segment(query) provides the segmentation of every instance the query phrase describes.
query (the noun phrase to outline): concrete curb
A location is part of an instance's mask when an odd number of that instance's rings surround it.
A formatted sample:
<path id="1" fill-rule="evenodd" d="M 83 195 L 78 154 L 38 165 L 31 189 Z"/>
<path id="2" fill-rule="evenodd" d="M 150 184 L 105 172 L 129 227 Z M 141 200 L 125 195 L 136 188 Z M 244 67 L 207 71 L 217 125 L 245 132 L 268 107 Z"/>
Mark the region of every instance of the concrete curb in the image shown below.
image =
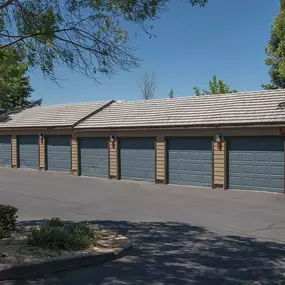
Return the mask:
<path id="1" fill-rule="evenodd" d="M 14 265 L 0 264 L 0 281 L 18 279 L 24 279 L 33 276 L 47 275 L 55 272 L 68 270 L 76 268 L 100 264 L 105 262 L 109 262 L 117 259 L 127 254 L 132 247 L 132 243 L 130 241 L 126 241 L 113 251 L 108 252 L 104 253 L 93 253 L 73 254 L 62 257 L 51 258 L 47 260 L 43 260 L 35 262 L 28 262 L 21 264 Z"/>

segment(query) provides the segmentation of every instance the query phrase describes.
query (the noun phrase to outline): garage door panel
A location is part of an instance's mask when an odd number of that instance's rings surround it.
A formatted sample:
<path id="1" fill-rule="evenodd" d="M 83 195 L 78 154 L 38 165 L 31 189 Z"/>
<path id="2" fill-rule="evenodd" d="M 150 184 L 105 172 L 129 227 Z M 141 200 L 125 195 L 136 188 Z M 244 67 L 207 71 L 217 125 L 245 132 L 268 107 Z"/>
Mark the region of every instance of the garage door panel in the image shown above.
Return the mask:
<path id="1" fill-rule="evenodd" d="M 108 138 L 83 138 L 79 140 L 80 152 L 81 175 L 88 176 L 100 177 L 104 177 L 104 178 L 108 177 L 108 163 L 109 165 L 108 158 Z"/>
<path id="2" fill-rule="evenodd" d="M 189 138 L 185 139 L 180 139 L 169 139 L 168 144 L 168 161 L 169 183 L 173 184 L 177 184 L 199 186 L 211 186 L 212 174 L 212 147 L 211 140 L 209 139 L 202 140 Z"/>
<path id="3" fill-rule="evenodd" d="M 0 136 L 0 166 L 11 166 L 11 140 L 10 136 Z"/>
<path id="4" fill-rule="evenodd" d="M 270 169 L 271 173 L 271 175 L 272 175 L 282 176 L 283 178 L 284 172 L 284 168 L 280 167 L 281 166 L 276 166 L 272 165 Z"/>
<path id="5" fill-rule="evenodd" d="M 241 161 L 241 153 L 234 152 L 230 152 L 229 155 L 229 159 L 232 161 L 238 161 L 236 162 Z"/>
<path id="6" fill-rule="evenodd" d="M 270 157 L 270 162 L 275 163 L 273 162 L 280 163 L 280 162 L 283 163 L 284 161 L 284 157 L 282 151 L 281 153 L 279 152 L 275 152 L 277 153 L 272 153 Z"/>
<path id="7" fill-rule="evenodd" d="M 19 136 L 18 139 L 18 152 L 19 150 L 18 158 L 19 166 L 20 168 L 24 168 L 37 169 L 38 167 L 39 158 L 38 154 L 39 150 L 38 141 L 38 137 L 36 136 Z"/>
<path id="8" fill-rule="evenodd" d="M 255 157 L 254 153 L 250 152 L 244 152 L 246 153 L 242 153 L 241 158 L 242 161 L 245 162 L 249 161 L 250 163 L 254 158 Z"/>
<path id="9" fill-rule="evenodd" d="M 47 136 L 46 139 L 46 153 L 47 169 L 49 170 L 70 172 L 71 164 L 71 158 L 70 137 L 68 136 Z"/>
<path id="10" fill-rule="evenodd" d="M 200 161 L 201 159 L 201 153 L 199 152 L 200 153 L 195 152 L 191 152 L 190 160 L 191 158 L 191 160 L 195 160 Z"/>
<path id="11" fill-rule="evenodd" d="M 202 182 L 205 184 L 211 184 L 212 182 L 212 176 L 208 175 L 202 175 Z"/>
<path id="12" fill-rule="evenodd" d="M 263 178 L 259 177 L 256 177 L 255 182 L 258 187 L 268 187 L 269 189 L 270 185 L 270 180 L 268 179 Z"/>
<path id="13" fill-rule="evenodd" d="M 258 165 L 255 167 L 255 172 L 257 176 L 260 175 L 270 175 L 270 166 L 268 165 L 263 166 L 259 165 Z M 254 171 L 254 167 L 252 167 L 252 171 L 250 172 L 253 172 Z"/>
<path id="14" fill-rule="evenodd" d="M 243 165 L 241 171 L 242 169 L 242 173 L 246 174 L 250 173 L 249 174 L 254 172 L 254 166 L 250 165 Z"/>
<path id="15" fill-rule="evenodd" d="M 228 158 L 229 170 L 229 188 L 234 188 L 250 190 L 272 191 L 283 192 L 284 190 L 284 138 L 280 137 L 256 137 L 254 138 L 237 138 L 229 140 L 228 146 L 229 150 Z"/>
<path id="16" fill-rule="evenodd" d="M 200 173 L 201 171 L 201 165 L 202 164 L 192 163 L 190 167 L 190 169 L 193 173 L 194 172 L 196 171 Z"/>
<path id="17" fill-rule="evenodd" d="M 154 139 L 121 139 L 120 142 L 120 160 L 121 178 L 124 179 L 144 181 L 154 181 L 155 177 L 155 170 L 154 172 L 155 164 L 155 154 L 154 147 L 155 143 Z"/>
<path id="18" fill-rule="evenodd" d="M 209 162 L 207 161 L 212 160 L 212 153 L 210 152 L 205 152 L 207 153 L 203 152 L 202 155 L 202 160 Z"/>
<path id="19" fill-rule="evenodd" d="M 212 171 L 212 163 L 208 163 L 206 164 L 202 164 L 202 169 L 201 167 L 202 173 L 211 173 Z"/>

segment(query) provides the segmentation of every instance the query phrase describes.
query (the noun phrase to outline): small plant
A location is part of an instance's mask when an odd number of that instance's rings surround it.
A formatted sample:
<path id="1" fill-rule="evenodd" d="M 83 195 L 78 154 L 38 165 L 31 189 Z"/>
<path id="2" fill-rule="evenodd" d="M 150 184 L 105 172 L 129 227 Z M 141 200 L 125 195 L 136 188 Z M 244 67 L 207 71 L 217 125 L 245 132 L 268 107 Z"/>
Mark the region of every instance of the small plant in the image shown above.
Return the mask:
<path id="1" fill-rule="evenodd" d="M 11 234 L 15 229 L 16 225 L 16 221 L 18 217 L 17 215 L 18 209 L 12 206 L 8 205 L 0 205 L 0 239 L 3 238 L 9 237 Z"/>
<path id="2" fill-rule="evenodd" d="M 94 244 L 98 240 L 98 236 L 96 232 L 92 229 L 85 223 L 65 223 L 58 218 L 54 218 L 50 220 L 46 220 L 44 225 L 37 227 L 32 228 L 27 240 L 30 245 L 32 245 L 54 250 L 82 250 L 88 248 Z"/>

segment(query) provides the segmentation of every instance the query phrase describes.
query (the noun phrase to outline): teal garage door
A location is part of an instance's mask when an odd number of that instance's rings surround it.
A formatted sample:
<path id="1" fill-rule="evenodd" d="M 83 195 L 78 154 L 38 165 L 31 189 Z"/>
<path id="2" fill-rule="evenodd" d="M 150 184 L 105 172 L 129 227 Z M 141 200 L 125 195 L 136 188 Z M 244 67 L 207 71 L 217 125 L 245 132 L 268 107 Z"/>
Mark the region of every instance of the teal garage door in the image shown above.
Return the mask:
<path id="1" fill-rule="evenodd" d="M 0 136 L 0 166 L 7 166 L 11 167 L 11 137 L 9 136 Z"/>
<path id="2" fill-rule="evenodd" d="M 168 180 L 170 184 L 176 184 L 196 186 L 203 186 L 210 187 L 212 184 L 212 145 L 210 139 L 177 138 L 172 138 L 168 140 Z"/>
<path id="3" fill-rule="evenodd" d="M 108 177 L 108 138 L 82 138 L 79 140 L 80 160 L 80 171 L 81 175 L 87 176 L 104 177 Z"/>
<path id="4" fill-rule="evenodd" d="M 46 144 L 46 155 L 47 169 L 50 170 L 59 171 L 70 172 L 71 170 L 71 158 L 70 137 L 68 136 L 48 136 L 45 138 Z"/>
<path id="5" fill-rule="evenodd" d="M 155 143 L 155 139 L 123 139 L 119 141 L 120 149 L 120 171 L 122 179 L 142 181 L 149 181 L 153 182 L 155 179 L 155 149 L 154 151 Z"/>
<path id="6" fill-rule="evenodd" d="M 233 189 L 250 190 L 256 190 L 278 192 L 284 193 L 284 137 L 257 137 L 255 138 L 230 138 L 228 141 L 228 179 L 229 183 L 228 187 Z"/>
<path id="7" fill-rule="evenodd" d="M 18 139 L 18 163 L 20 168 L 25 168 L 38 169 L 39 165 L 39 151 L 38 140 L 38 136 L 19 136 Z"/>

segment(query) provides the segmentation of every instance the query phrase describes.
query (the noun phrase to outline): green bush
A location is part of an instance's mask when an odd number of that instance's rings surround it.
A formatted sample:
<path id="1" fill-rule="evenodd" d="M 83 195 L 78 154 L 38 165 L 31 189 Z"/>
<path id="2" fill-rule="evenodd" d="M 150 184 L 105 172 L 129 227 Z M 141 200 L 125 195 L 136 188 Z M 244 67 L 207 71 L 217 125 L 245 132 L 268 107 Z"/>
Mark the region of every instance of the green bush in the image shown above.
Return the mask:
<path id="1" fill-rule="evenodd" d="M 9 237 L 14 230 L 15 230 L 17 217 L 19 217 L 17 215 L 18 209 L 12 206 L 8 205 L 0 205 L 0 239 L 3 238 Z"/>
<path id="2" fill-rule="evenodd" d="M 86 249 L 94 244 L 98 240 L 98 236 L 94 230 L 89 227 L 87 223 L 65 223 L 58 218 L 53 218 L 53 219 L 45 221 L 45 224 L 39 227 L 33 227 L 28 235 L 28 244 L 54 250 L 81 250 Z"/>

